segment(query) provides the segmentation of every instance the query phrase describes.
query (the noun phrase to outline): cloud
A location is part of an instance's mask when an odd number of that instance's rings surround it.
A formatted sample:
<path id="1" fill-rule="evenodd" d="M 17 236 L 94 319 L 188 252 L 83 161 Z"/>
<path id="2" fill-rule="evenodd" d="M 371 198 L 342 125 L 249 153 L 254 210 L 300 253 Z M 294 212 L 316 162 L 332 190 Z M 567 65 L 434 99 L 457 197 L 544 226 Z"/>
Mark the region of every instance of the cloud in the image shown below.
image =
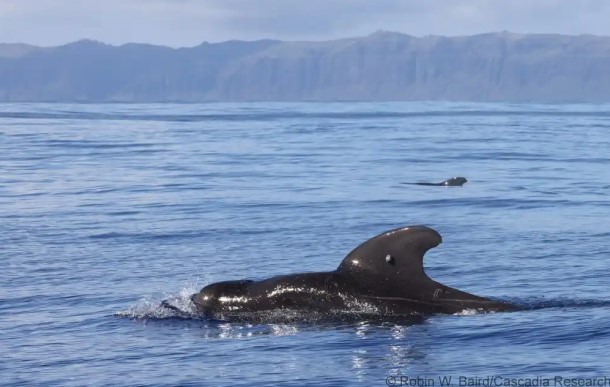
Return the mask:
<path id="1" fill-rule="evenodd" d="M 175 46 L 190 46 L 206 41 L 271 38 L 287 40 L 316 40 L 368 34 L 379 29 L 403 32 L 415 35 L 463 35 L 495 31 L 563 33 L 568 34 L 590 33 L 610 36 L 610 24 L 605 20 L 610 13 L 610 1 L 602 0 L 349 0 L 1 0 L 0 5 L 0 42 L 22 42 L 45 45 L 56 45 L 84 38 L 95 39 L 114 44 L 136 41 Z"/>

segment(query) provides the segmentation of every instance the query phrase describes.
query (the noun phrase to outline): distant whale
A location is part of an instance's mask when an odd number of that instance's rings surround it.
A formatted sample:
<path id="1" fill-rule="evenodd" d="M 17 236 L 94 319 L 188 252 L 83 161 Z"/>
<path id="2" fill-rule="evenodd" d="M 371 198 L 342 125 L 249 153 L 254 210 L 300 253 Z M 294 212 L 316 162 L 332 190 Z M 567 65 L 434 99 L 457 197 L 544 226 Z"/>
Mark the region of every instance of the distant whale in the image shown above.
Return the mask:
<path id="1" fill-rule="evenodd" d="M 426 275 L 423 265 L 423 255 L 430 249 L 439 245 L 442 241 L 440 234 L 426 226 L 410 226 L 385 232 L 366 241 L 348 254 L 335 271 L 284 275 L 258 281 L 247 280 L 227 281 L 210 284 L 191 296 L 198 314 L 208 318 L 224 320 L 247 320 L 255 316 L 280 316 L 292 313 L 310 313 L 339 315 L 365 313 L 370 315 L 394 317 L 399 316 L 437 314 L 454 314 L 465 310 L 488 311 L 511 311 L 516 309 L 514 305 L 478 296 L 455 289 L 434 281 Z"/>
<path id="2" fill-rule="evenodd" d="M 416 183 L 403 182 L 402 184 L 418 185 L 425 186 L 463 186 L 467 181 L 467 179 L 463 177 L 454 177 L 439 183 L 415 182 Z"/>

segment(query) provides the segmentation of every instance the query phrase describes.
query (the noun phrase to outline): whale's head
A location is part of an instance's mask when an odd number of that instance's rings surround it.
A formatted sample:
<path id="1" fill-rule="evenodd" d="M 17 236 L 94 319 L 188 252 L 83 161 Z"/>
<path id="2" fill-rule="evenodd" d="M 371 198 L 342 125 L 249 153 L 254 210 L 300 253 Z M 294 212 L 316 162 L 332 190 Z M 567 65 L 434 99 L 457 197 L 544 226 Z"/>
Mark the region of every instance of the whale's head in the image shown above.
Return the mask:
<path id="1" fill-rule="evenodd" d="M 239 305 L 249 300 L 247 293 L 247 285 L 254 281 L 248 280 L 241 280 L 237 281 L 226 281 L 214 283 L 206 286 L 196 293 L 191 296 L 191 300 L 196 307 L 198 312 L 207 315 L 214 316 L 217 310 L 226 310 L 239 309 Z"/>
<path id="2" fill-rule="evenodd" d="M 453 177 L 443 182 L 442 185 L 449 186 L 463 186 L 467 181 L 467 179 L 463 177 Z"/>

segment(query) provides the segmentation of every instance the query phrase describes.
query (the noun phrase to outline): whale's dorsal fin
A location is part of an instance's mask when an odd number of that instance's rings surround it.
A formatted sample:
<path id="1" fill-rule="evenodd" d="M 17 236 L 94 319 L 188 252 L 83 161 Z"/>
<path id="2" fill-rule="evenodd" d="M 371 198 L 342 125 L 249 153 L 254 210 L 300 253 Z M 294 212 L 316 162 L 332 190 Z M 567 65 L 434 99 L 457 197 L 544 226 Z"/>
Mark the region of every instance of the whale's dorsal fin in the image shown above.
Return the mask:
<path id="1" fill-rule="evenodd" d="M 430 285 L 436 284 L 425 274 L 423 266 L 423 256 L 428 250 L 437 246 L 443 241 L 440 234 L 433 229 L 423 226 L 409 226 L 388 231 L 378 235 L 366 241 L 352 251 L 346 256 L 337 269 L 337 273 L 351 278 L 363 287 L 386 286 L 399 286 L 406 283 L 426 283 L 430 281 Z"/>

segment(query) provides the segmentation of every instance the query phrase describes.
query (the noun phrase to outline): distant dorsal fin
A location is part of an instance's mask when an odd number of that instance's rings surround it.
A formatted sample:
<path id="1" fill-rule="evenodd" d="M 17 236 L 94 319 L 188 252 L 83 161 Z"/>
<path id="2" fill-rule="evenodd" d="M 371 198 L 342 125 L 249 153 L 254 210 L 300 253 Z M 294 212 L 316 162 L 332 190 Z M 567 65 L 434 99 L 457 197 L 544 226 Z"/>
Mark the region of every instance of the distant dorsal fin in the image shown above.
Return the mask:
<path id="1" fill-rule="evenodd" d="M 433 229 L 423 226 L 409 226 L 388 231 L 378 235 L 366 241 L 352 251 L 346 256 L 337 269 L 337 273 L 352 278 L 362 285 L 390 281 L 395 284 L 412 281 L 431 281 L 424 272 L 423 263 L 423 256 L 428 250 L 437 246 L 443 241 L 440 234 Z"/>

